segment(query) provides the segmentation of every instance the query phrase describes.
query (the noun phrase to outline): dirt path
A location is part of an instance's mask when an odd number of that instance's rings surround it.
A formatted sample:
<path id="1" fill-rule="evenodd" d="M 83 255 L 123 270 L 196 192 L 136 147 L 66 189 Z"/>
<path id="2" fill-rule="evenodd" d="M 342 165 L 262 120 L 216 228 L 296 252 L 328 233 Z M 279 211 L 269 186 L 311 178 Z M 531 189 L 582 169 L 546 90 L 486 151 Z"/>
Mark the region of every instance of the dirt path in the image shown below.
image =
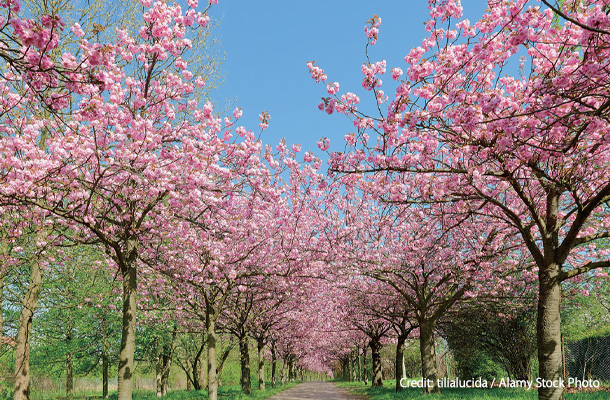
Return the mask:
<path id="1" fill-rule="evenodd" d="M 362 399 L 364 398 L 351 395 L 344 390 L 336 387 L 334 384 L 326 382 L 305 382 L 295 387 L 282 392 L 270 398 L 269 400 L 351 400 Z"/>

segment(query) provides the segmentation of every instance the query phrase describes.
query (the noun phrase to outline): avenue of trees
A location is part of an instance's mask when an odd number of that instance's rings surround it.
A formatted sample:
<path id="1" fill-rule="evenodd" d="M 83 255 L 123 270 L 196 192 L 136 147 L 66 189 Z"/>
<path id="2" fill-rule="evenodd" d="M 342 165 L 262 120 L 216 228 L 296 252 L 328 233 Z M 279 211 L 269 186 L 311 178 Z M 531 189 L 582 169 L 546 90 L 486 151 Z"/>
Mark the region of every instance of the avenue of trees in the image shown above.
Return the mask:
<path id="1" fill-rule="evenodd" d="M 372 107 L 352 92 L 342 92 L 313 61 L 307 64 L 312 77 L 328 94 L 318 106 L 323 112 L 342 114 L 353 121 L 354 131 L 345 135 L 345 151 L 328 153 L 330 168 L 325 172 L 322 157 L 285 141 L 273 146 L 262 143 L 270 116 L 263 112 L 256 132 L 240 125 L 241 109 L 219 114 L 206 95 L 217 79 L 216 58 L 204 48 L 213 42 L 207 10 L 218 2 L 190 0 L 184 5 L 148 0 L 120 3 L 129 12 L 119 16 L 100 0 L 81 10 L 61 2 L 2 0 L 0 20 L 0 311 L 0 356 L 11 353 L 14 400 L 31 398 L 32 366 L 52 360 L 47 370 L 65 370 L 67 395 L 71 395 L 73 376 L 102 369 L 106 397 L 109 372 L 116 368 L 119 400 L 132 399 L 136 358 L 153 364 L 158 397 L 167 394 L 170 369 L 182 369 L 192 389 L 207 389 L 210 400 L 216 400 L 229 353 L 239 352 L 242 392 L 252 392 L 250 357 L 256 358 L 259 390 L 293 379 L 342 375 L 383 386 L 382 351 L 394 345 L 396 381 L 406 375 L 404 344 L 417 338 L 421 376 L 433 382 L 423 393 L 439 393 L 437 359 L 439 336 L 454 353 L 461 377 L 489 374 L 482 360 L 491 359 L 501 371 L 516 379 L 531 379 L 533 374 L 554 383 L 563 377 L 561 304 L 604 286 L 610 264 L 610 8 L 605 0 L 565 0 L 557 3 L 522 0 L 489 1 L 484 15 L 474 23 L 464 18 L 459 0 L 430 0 L 430 17 L 421 46 L 405 51 L 405 70 L 372 59 L 382 20 L 375 15 L 365 26 L 367 41 L 362 86 L 373 97 Z M 561 399 L 563 387 L 539 387 L 539 399 Z M 323 153 L 331 147 L 324 137 L 317 144 Z M 390 67 L 390 84 L 380 79 Z M 271 378 L 264 374 L 271 362 Z"/>

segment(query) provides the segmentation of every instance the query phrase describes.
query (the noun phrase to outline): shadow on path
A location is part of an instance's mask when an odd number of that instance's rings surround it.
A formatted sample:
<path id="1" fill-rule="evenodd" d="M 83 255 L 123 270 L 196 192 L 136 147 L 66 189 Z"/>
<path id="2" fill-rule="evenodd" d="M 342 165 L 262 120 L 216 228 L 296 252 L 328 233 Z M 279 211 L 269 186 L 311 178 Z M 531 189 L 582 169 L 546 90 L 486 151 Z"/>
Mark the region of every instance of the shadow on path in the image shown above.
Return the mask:
<path id="1" fill-rule="evenodd" d="M 282 392 L 270 398 L 269 400 L 348 400 L 362 399 L 362 397 L 351 395 L 342 389 L 338 388 L 333 384 L 328 382 L 317 382 L 307 382 L 300 384 L 295 387 Z"/>

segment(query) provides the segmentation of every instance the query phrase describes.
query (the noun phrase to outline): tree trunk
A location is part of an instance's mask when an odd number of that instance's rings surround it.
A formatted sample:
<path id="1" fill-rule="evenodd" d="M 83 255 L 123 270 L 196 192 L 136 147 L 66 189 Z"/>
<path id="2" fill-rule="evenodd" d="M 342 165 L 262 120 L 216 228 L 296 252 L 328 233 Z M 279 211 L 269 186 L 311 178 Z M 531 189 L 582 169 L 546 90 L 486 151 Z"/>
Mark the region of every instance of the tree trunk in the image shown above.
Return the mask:
<path id="1" fill-rule="evenodd" d="M 264 352 L 264 342 L 260 337 L 257 341 L 258 359 L 258 373 L 259 385 L 259 389 L 263 391 L 265 390 L 265 375 Z"/>
<path id="2" fill-rule="evenodd" d="M 162 362 L 161 377 L 161 395 L 163 396 L 167 395 L 170 369 L 172 361 L 174 344 L 176 338 L 177 332 L 177 327 L 175 326 L 173 330 L 170 344 L 166 344 L 163 348 Z M 201 348 L 203 348 L 203 343 Z"/>
<path id="3" fill-rule="evenodd" d="M 157 353 L 155 363 L 155 375 L 156 397 L 162 397 L 162 376 L 163 370 L 162 361 L 162 357 L 160 349 L 158 347 L 158 341 L 156 338 L 154 347 L 156 348 Z"/>
<path id="4" fill-rule="evenodd" d="M 377 339 L 372 339 L 369 344 L 371 348 L 371 352 L 373 367 L 373 372 L 372 387 L 383 387 L 383 379 L 381 361 L 381 352 L 382 346 L 381 342 Z"/>
<path id="5" fill-rule="evenodd" d="M 217 372 L 216 347 L 216 343 L 217 339 L 216 335 L 215 326 L 216 321 L 213 319 L 211 311 L 209 307 L 206 307 L 206 326 L 207 334 L 208 356 L 208 366 L 207 370 L 208 374 L 208 400 L 217 400 L 218 394 L 218 384 L 216 372 Z"/>
<path id="6" fill-rule="evenodd" d="M 357 348 L 357 377 L 356 381 L 360 381 L 361 379 L 362 374 L 361 363 L 360 350 L 361 349 Z"/>
<path id="7" fill-rule="evenodd" d="M 243 334 L 239 339 L 240 354 L 241 372 L 241 380 L 240 378 L 242 392 L 246 394 L 251 394 L 251 388 L 250 365 L 248 339 L 248 334 Z"/>
<path id="8" fill-rule="evenodd" d="M 108 371 L 109 373 L 108 350 L 108 344 L 105 337 L 104 342 L 102 350 L 102 371 L 103 395 L 103 399 L 108 399 L 109 394 L 108 391 L 108 382 L 109 378 Z"/>
<path id="9" fill-rule="evenodd" d="M 33 316 L 40 292 L 42 283 L 42 276 L 43 270 L 37 258 L 31 263 L 30 280 L 28 289 L 23 301 L 20 315 L 15 347 L 15 367 L 14 400 L 29 400 L 30 396 L 30 371 L 29 367 L 30 345 L 30 336 Z"/>
<path id="10" fill-rule="evenodd" d="M 192 382 L 194 390 L 198 391 L 203 389 L 204 388 L 203 384 L 202 375 L 202 366 L 200 358 L 197 355 L 192 364 Z"/>
<path id="11" fill-rule="evenodd" d="M 192 373 L 191 382 L 194 390 L 202 390 L 208 386 L 204 384 L 204 368 L 201 355 L 202 356 L 206 343 L 206 338 L 202 336 L 202 340 L 198 351 L 193 360 L 191 364 L 191 375 Z"/>
<path id="12" fill-rule="evenodd" d="M 69 351 L 66 356 L 66 397 L 71 398 L 73 395 L 73 364 L 72 355 Z"/>
<path id="13" fill-rule="evenodd" d="M 127 265 L 122 266 L 123 284 L 123 315 L 122 326 L 121 349 L 119 354 L 118 377 L 118 400 L 132 400 L 133 384 L 134 361 L 136 326 L 137 298 L 137 275 L 135 265 L 135 243 L 131 245 L 134 246 L 132 257 L 134 258 Z"/>
<path id="14" fill-rule="evenodd" d="M 171 366 L 172 358 L 171 350 L 165 349 L 169 352 L 162 355 L 162 364 L 161 387 L 161 392 L 162 396 L 166 396 L 168 388 L 169 376 Z"/>
<path id="15" fill-rule="evenodd" d="M 367 346 L 364 346 L 363 349 L 363 378 L 365 386 L 368 385 L 368 381 L 367 364 L 366 365 L 367 357 Z"/>
<path id="16" fill-rule="evenodd" d="M 222 374 L 224 369 L 225 363 L 228 358 L 233 347 L 233 343 L 224 349 L 217 369 L 218 382 L 218 386 L 221 387 L 222 385 Z"/>
<path id="17" fill-rule="evenodd" d="M 562 398 L 563 391 L 562 382 L 562 364 L 560 318 L 561 284 L 559 277 L 560 267 L 556 264 L 552 264 L 540 270 L 539 275 L 539 297 L 537 323 L 537 339 L 539 366 L 539 377 L 549 383 L 538 389 L 538 396 L 540 400 L 558 400 Z M 555 385 L 560 387 L 551 387 Z"/>
<path id="18" fill-rule="evenodd" d="M 351 355 L 352 354 L 348 354 L 346 363 L 347 365 L 347 380 L 350 382 L 354 381 L 353 380 L 353 361 Z"/>
<path id="19" fill-rule="evenodd" d="M 397 340 L 395 358 L 395 374 L 396 384 L 395 388 L 396 392 L 402 391 L 401 380 L 405 375 L 404 366 L 404 344 L 407 338 L 403 336 L 398 336 Z"/>
<path id="20" fill-rule="evenodd" d="M 277 359 L 277 355 L 275 343 L 276 342 L 272 342 L 271 353 L 272 353 L 272 357 L 271 378 L 271 386 L 274 388 L 276 384 L 276 379 Z"/>
<path id="21" fill-rule="evenodd" d="M 422 375 L 425 384 L 423 389 L 423 393 L 440 393 L 440 389 L 438 386 L 435 349 L 434 330 L 434 322 L 423 318 L 419 320 L 420 328 L 420 351 L 422 366 Z"/>

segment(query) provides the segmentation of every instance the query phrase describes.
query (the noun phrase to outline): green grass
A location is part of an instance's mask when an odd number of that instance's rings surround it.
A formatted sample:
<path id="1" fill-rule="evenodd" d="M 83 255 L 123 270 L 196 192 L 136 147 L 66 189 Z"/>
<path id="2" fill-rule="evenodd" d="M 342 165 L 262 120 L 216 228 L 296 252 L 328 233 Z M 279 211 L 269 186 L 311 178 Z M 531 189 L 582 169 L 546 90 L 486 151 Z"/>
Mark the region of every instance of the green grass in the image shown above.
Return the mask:
<path id="1" fill-rule="evenodd" d="M 296 383 L 287 383 L 272 389 L 269 384 L 264 392 L 253 387 L 251 395 L 244 395 L 241 391 L 241 386 L 233 386 L 221 387 L 218 392 L 219 398 L 224 398 L 234 400 L 261 400 L 266 399 L 280 392 L 296 385 Z M 207 391 L 196 391 L 177 390 L 168 392 L 167 396 L 160 398 L 163 400 L 195 400 L 208 398 Z M 32 400 L 47 400 L 66 399 L 65 392 L 33 392 L 31 396 Z M 72 398 L 72 400 L 86 400 L 101 399 L 101 391 L 78 391 Z M 151 391 L 134 390 L 133 395 L 133 400 L 158 400 L 155 393 Z M 7 400 L 12 399 L 12 391 L 7 390 L 5 391 L 0 391 L 0 400 Z M 110 394 L 110 400 L 117 400 L 117 394 L 115 391 Z"/>
<path id="2" fill-rule="evenodd" d="M 367 387 L 361 382 L 336 382 L 337 386 L 350 389 L 351 394 L 365 395 L 371 400 L 417 399 L 430 399 L 455 400 L 459 399 L 480 400 L 498 399 L 531 400 L 535 400 L 539 397 L 536 390 L 529 391 L 520 389 L 497 388 L 487 389 L 442 389 L 442 395 L 429 395 L 423 396 L 420 388 L 406 388 L 401 392 L 395 393 L 395 380 L 388 380 L 384 382 L 384 387 L 371 388 L 370 383 Z M 590 393 L 565 394 L 565 400 L 607 400 L 610 396 L 610 392 L 598 392 Z"/>

